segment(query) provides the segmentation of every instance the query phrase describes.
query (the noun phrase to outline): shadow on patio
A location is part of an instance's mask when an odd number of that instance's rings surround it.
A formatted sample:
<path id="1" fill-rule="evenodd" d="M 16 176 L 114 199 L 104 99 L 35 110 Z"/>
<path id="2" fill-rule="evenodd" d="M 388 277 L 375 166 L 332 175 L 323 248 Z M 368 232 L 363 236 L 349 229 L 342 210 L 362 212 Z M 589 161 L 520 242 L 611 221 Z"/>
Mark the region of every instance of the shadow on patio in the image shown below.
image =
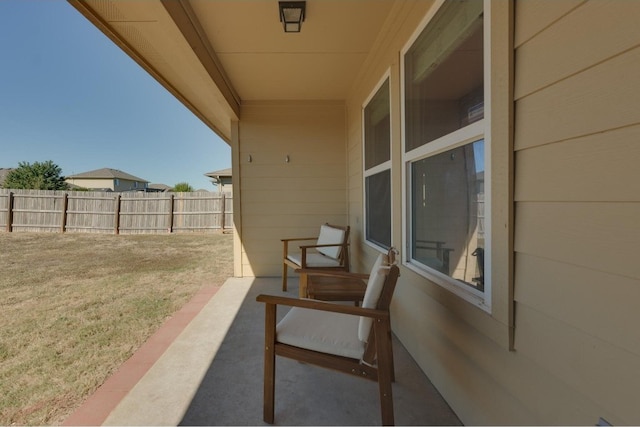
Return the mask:
<path id="1" fill-rule="evenodd" d="M 259 293 L 281 294 L 280 278 L 230 278 L 170 346 L 147 373 L 111 413 L 105 421 L 104 425 L 262 425 L 263 346 L 264 336 L 264 305 L 254 300 Z M 377 383 L 282 358 L 277 358 L 275 423 L 279 425 L 380 425 L 380 416 Z M 396 381 L 393 385 L 395 420 L 397 425 L 460 425 L 458 419 L 398 341 L 394 340 Z M 297 287 L 292 280 L 288 295 L 297 295 Z M 278 316 L 284 316 L 285 307 L 278 309 Z"/>

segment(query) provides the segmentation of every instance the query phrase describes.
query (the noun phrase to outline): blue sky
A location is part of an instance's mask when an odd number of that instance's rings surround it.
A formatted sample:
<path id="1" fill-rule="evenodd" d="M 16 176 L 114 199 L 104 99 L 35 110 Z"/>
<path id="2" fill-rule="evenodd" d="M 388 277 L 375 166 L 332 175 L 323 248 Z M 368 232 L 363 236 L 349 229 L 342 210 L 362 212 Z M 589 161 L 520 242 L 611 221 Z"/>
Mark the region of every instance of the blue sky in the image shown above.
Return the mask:
<path id="1" fill-rule="evenodd" d="M 51 160 L 62 168 L 64 176 L 106 167 L 121 170 L 154 183 L 162 183 L 172 186 L 179 182 L 187 182 L 195 188 L 215 189 L 204 173 L 231 167 L 231 148 L 64 0 L 0 0 L 0 167 L 16 167 L 19 163 Z"/>

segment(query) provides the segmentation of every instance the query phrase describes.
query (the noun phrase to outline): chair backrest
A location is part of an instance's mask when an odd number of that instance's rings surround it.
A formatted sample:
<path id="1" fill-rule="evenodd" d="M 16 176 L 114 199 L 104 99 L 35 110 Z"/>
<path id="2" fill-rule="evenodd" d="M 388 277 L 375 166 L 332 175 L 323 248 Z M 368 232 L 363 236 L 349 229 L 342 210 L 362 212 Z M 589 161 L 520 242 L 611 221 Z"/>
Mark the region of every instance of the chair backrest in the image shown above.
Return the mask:
<path id="1" fill-rule="evenodd" d="M 348 241 L 349 227 L 340 227 L 327 224 L 322 224 L 317 242 L 318 245 L 326 245 L 335 244 L 336 246 L 319 247 L 317 250 L 324 255 L 334 259 L 339 259 L 342 254 L 343 245 Z"/>
<path id="2" fill-rule="evenodd" d="M 395 281 L 397 275 L 392 279 L 394 283 L 388 283 L 389 275 L 393 265 L 397 270 L 396 261 L 397 250 L 392 247 L 387 254 L 379 254 L 371 269 L 364 297 L 361 306 L 364 308 L 374 308 L 387 310 L 395 287 Z M 360 341 L 367 342 L 369 337 L 373 322 L 373 319 L 368 317 L 360 317 L 358 332 L 358 337 Z M 391 286 L 391 289 L 387 289 L 387 295 L 383 295 L 384 286 Z"/>

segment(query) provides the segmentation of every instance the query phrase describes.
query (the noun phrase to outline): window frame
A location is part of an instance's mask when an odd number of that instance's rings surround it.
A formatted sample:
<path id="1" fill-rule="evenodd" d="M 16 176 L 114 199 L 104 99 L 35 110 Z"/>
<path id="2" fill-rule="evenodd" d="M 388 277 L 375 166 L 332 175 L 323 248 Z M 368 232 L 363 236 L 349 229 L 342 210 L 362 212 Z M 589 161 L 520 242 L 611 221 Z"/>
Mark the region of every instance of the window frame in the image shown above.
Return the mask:
<path id="1" fill-rule="evenodd" d="M 362 205 L 363 219 L 363 240 L 365 244 L 385 254 L 388 249 L 374 241 L 368 239 L 367 232 L 368 228 L 367 215 L 367 178 L 382 172 L 389 171 L 390 201 L 390 221 L 389 225 L 390 231 L 390 246 L 393 246 L 394 237 L 393 232 L 394 215 L 393 212 L 394 199 L 393 190 L 393 173 L 392 169 L 393 157 L 393 143 L 392 139 L 393 131 L 393 121 L 391 97 L 391 70 L 387 69 L 380 79 L 369 94 L 361 106 L 362 146 L 362 193 L 363 201 Z M 389 159 L 381 164 L 372 167 L 368 169 L 366 168 L 365 109 L 385 83 L 388 83 L 389 97 L 389 113 L 390 117 L 389 124 Z"/>
<path id="2" fill-rule="evenodd" d="M 483 46 L 484 118 L 406 152 L 407 141 L 405 94 L 406 87 L 405 60 L 407 53 L 447 0 L 437 0 L 429 10 L 425 17 L 401 51 L 400 60 L 401 113 L 402 181 L 402 213 L 404 220 L 402 224 L 402 242 L 405 249 L 402 254 L 402 262 L 405 267 L 483 310 L 488 313 L 492 313 L 492 278 L 491 259 L 493 250 L 492 239 L 492 188 L 493 175 L 491 162 L 492 154 L 491 129 L 492 118 L 491 105 L 491 50 L 492 46 L 491 31 L 491 0 L 484 0 Z M 413 162 L 480 140 L 484 139 L 485 193 L 484 213 L 485 247 L 484 270 L 484 291 L 479 291 L 415 260 L 411 257 L 412 225 L 411 186 L 411 166 Z"/>

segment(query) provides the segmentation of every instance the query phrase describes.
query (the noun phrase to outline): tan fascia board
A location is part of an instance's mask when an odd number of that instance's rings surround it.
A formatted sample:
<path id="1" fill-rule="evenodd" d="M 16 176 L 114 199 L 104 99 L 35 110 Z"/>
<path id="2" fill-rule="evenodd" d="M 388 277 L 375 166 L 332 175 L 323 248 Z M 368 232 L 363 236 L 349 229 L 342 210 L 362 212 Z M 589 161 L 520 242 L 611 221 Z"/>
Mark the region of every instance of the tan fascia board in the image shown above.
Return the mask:
<path id="1" fill-rule="evenodd" d="M 148 62 L 139 53 L 90 7 L 87 3 L 80 0 L 67 0 L 69 4 L 73 7 L 95 26 L 139 65 L 145 70 L 204 123 L 218 135 L 223 140 L 229 144 L 230 142 L 230 136 L 211 121 L 203 114 L 177 89 L 167 80 Z M 234 101 L 228 104 L 238 118 L 240 109 L 239 103 Z M 224 96 L 224 92 L 218 86 L 218 88 Z"/>
<path id="2" fill-rule="evenodd" d="M 239 117 L 241 100 L 239 96 L 232 86 L 207 37 L 201 25 L 187 0 L 161 0 L 165 9 L 187 41 L 195 54 L 208 73 L 238 118 Z"/>

